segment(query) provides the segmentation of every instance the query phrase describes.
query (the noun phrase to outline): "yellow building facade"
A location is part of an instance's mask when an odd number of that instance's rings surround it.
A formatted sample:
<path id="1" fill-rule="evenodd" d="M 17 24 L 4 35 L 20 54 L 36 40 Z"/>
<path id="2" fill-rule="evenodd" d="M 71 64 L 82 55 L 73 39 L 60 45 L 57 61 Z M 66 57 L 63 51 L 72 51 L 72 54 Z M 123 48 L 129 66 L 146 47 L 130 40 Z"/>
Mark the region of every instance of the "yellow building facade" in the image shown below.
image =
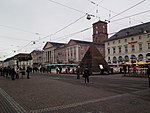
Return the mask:
<path id="1" fill-rule="evenodd" d="M 106 41 L 105 42 L 105 60 L 110 64 L 121 64 L 127 62 L 147 61 L 150 61 L 150 22 L 135 26 L 121 30 L 111 37 Z"/>

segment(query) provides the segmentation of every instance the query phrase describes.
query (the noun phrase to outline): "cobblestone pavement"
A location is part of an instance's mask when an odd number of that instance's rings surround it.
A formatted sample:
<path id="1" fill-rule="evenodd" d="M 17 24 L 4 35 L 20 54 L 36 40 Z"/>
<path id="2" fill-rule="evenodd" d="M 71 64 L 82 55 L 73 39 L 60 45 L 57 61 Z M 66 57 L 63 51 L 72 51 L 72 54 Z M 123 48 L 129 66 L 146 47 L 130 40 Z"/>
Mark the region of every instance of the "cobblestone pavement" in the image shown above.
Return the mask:
<path id="1" fill-rule="evenodd" d="M 76 75 L 63 75 L 65 74 L 57 75 L 43 74 L 35 73 L 37 74 L 32 74 L 31 79 L 26 79 L 25 77 L 22 79 L 18 79 L 13 81 L 9 79 L 4 78 L 0 76 L 0 113 L 150 113 L 150 90 L 148 87 L 148 83 L 147 78 L 124 77 L 120 75 L 92 76 L 90 78 L 90 84 L 84 84 L 84 78 L 76 79 Z"/>

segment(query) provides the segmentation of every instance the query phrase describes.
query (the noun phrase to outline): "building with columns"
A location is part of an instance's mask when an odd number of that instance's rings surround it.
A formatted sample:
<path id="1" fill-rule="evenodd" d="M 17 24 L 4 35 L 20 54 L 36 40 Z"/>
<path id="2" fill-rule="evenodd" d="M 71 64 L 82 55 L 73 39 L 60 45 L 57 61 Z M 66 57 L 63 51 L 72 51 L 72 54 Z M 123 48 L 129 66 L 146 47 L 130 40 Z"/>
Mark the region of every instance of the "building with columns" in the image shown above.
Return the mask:
<path id="1" fill-rule="evenodd" d="M 110 64 L 114 63 L 116 64 L 120 64 L 126 62 L 144 61 L 150 61 L 150 22 L 146 23 L 138 25 L 124 29 L 121 30 L 111 37 L 106 41 L 105 42 L 105 57 L 106 61 Z"/>
<path id="2" fill-rule="evenodd" d="M 87 51 L 91 45 L 93 43 L 95 43 L 94 44 L 102 55 L 104 58 L 105 54 L 104 41 L 108 39 L 107 28 L 107 23 L 102 21 L 99 21 L 93 24 L 93 38 L 92 36 L 93 41 L 94 42 L 92 42 L 77 40 L 72 39 L 66 44 L 63 43 L 49 42 L 46 43 L 43 49 L 44 50 L 43 57 L 43 63 L 45 66 L 45 64 L 62 63 L 74 63 L 79 64 Z"/>
<path id="3" fill-rule="evenodd" d="M 77 40 L 73 40 L 71 39 L 67 45 L 66 50 L 66 61 L 69 63 L 75 63 L 79 64 L 81 61 L 85 54 L 92 42 Z"/>
<path id="4" fill-rule="evenodd" d="M 49 42 L 47 42 L 44 47 L 43 50 L 44 50 L 43 57 L 43 63 L 44 65 L 48 64 L 57 63 L 57 56 L 54 55 L 58 55 L 56 53 L 56 49 L 61 48 L 67 45 L 63 43 Z"/>

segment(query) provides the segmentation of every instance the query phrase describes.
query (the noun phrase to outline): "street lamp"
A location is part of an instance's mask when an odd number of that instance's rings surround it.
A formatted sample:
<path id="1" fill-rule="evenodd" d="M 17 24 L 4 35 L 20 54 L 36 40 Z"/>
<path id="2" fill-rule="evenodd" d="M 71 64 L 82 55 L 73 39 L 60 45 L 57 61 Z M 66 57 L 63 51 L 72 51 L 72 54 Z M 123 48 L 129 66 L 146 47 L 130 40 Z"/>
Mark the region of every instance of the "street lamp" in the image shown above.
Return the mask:
<path id="1" fill-rule="evenodd" d="M 90 17 L 94 17 L 96 16 L 86 13 L 87 17 L 85 18 L 89 20 L 92 18 Z"/>

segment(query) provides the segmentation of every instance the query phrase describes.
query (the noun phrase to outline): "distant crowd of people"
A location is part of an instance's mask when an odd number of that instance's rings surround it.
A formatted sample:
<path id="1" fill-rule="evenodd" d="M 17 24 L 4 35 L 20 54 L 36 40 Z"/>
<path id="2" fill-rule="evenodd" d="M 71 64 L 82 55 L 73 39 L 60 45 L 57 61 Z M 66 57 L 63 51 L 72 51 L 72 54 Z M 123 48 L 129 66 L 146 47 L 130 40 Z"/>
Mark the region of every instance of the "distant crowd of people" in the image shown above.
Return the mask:
<path id="1" fill-rule="evenodd" d="M 9 67 L 1 67 L 0 70 L 0 76 L 2 76 L 7 78 L 11 78 L 11 80 L 19 79 L 21 75 L 22 77 L 26 74 L 27 75 L 27 79 L 31 78 L 28 76 L 30 76 L 31 68 L 29 65 L 26 69 L 24 68 L 16 68 L 8 66 Z"/>
<path id="2" fill-rule="evenodd" d="M 46 72 L 46 71 L 51 73 L 51 68 L 47 68 L 41 67 L 40 69 L 36 68 L 32 68 L 29 66 L 27 66 L 25 70 L 25 68 L 17 68 L 11 67 L 7 66 L 9 67 L 1 67 L 0 70 L 0 76 L 6 77 L 7 78 L 11 78 L 11 80 L 19 79 L 20 75 L 23 77 L 26 73 L 27 77 L 28 80 L 30 77 L 30 72 L 44 72 L 42 73 Z M 86 66 L 85 68 L 80 68 L 80 66 L 77 66 L 75 70 L 73 67 L 72 73 L 77 75 L 77 79 L 80 79 L 81 75 L 80 77 L 81 74 L 84 79 L 85 81 L 85 83 L 89 83 L 90 79 L 89 78 L 91 74 L 91 72 L 89 68 L 89 67 Z M 147 71 L 146 73 L 148 77 L 149 85 L 150 88 L 150 65 L 147 66 Z M 122 67 L 124 74 L 124 75 L 128 74 L 126 73 L 129 72 L 129 66 L 123 65 L 123 69 Z M 55 68 L 56 70 L 56 74 L 61 74 L 62 72 L 62 67 L 60 66 Z M 136 65 L 134 65 L 132 66 L 133 70 L 133 73 L 136 73 L 137 68 Z M 65 71 L 66 75 L 68 73 L 70 73 L 70 68 L 68 67 L 67 66 Z"/>

